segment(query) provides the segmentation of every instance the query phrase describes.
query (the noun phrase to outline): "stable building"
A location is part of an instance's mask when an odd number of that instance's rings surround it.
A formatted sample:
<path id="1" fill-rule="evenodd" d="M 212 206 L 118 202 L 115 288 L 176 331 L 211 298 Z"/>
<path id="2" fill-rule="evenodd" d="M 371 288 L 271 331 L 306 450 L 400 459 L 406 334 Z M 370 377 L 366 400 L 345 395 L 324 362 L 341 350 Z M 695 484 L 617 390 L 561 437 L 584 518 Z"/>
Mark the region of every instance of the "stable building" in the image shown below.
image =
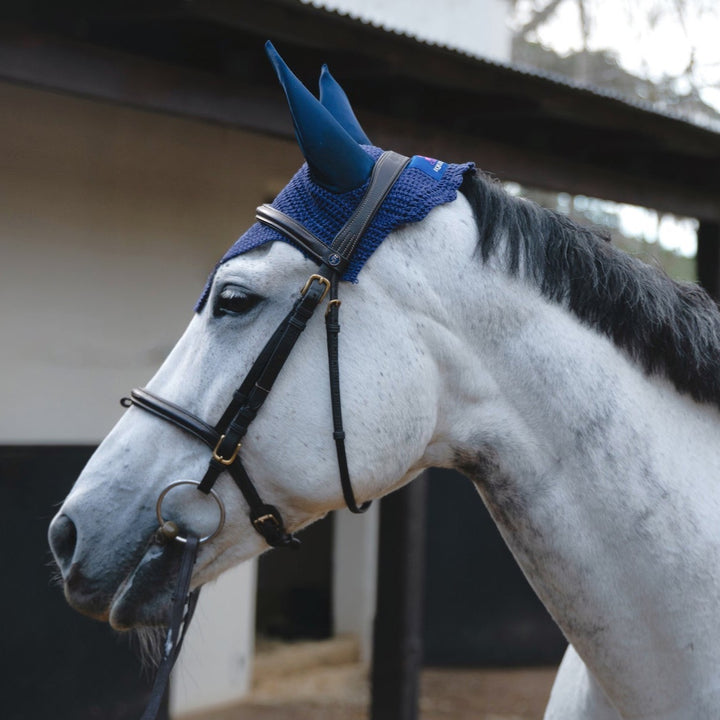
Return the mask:
<path id="1" fill-rule="evenodd" d="M 88 457 L 122 412 L 117 400 L 152 375 L 189 321 L 194 303 L 214 262 L 252 221 L 256 205 L 272 200 L 302 162 L 284 99 L 262 49 L 270 37 L 308 86 L 326 61 L 348 91 L 363 127 L 378 146 L 455 161 L 472 160 L 498 177 L 531 186 L 637 204 L 698 219 L 698 278 L 720 297 L 720 133 L 614 95 L 402 35 L 346 15 L 293 0 L 103 3 L 101 8 L 70 0 L 58 12 L 51 3 L 6 3 L 0 14 L 1 180 L 0 221 L 3 364 L 0 424 L 0 478 L 14 544 L 5 552 L 6 578 L 18 579 L 3 597 L 4 616 L 18 618 L 6 631 L 3 671 L 10 687 L 9 716 L 97 717 L 137 717 L 148 689 L 132 653 L 103 627 L 76 615 L 48 582 L 46 525 Z M 178 667 L 171 699 L 174 716 L 238 698 L 249 688 L 255 630 L 285 638 L 353 633 L 369 660 L 378 552 L 377 511 L 359 519 L 344 512 L 307 530 L 306 550 L 285 561 L 280 550 L 228 573 L 205 591 L 186 651 L 193 668 Z M 558 659 L 564 642 L 527 586 L 468 482 L 431 473 L 427 522 L 426 659 L 435 663 L 538 663 Z"/>

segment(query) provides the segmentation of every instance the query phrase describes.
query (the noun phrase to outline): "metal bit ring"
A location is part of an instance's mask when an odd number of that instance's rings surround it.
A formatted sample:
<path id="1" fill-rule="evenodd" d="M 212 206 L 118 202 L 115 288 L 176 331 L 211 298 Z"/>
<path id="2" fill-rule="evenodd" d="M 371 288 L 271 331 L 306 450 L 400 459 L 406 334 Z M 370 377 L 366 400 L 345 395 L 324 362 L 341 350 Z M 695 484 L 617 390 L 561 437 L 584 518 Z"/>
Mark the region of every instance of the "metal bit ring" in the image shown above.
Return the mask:
<path id="1" fill-rule="evenodd" d="M 160 493 L 156 505 L 156 514 L 161 531 L 166 525 L 166 521 L 162 515 L 162 504 L 165 497 L 172 489 L 184 485 L 200 486 L 199 482 L 191 480 L 179 480 L 170 484 Z M 199 544 L 206 543 L 218 535 L 224 526 L 226 514 L 224 505 L 220 497 L 214 489 L 210 489 L 209 494 L 215 501 L 218 507 L 220 515 L 216 529 L 210 534 L 199 539 Z M 187 542 L 187 538 L 180 535 L 175 535 L 172 539 L 183 544 Z"/>

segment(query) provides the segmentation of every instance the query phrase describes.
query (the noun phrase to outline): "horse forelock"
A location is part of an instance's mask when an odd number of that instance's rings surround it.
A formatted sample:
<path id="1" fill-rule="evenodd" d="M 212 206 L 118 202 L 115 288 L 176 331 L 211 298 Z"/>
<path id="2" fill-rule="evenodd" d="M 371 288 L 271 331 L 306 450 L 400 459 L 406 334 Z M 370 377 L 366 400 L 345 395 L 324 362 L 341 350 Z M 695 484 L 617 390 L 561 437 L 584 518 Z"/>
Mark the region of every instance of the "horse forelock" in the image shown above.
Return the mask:
<path id="1" fill-rule="evenodd" d="M 473 209 L 479 235 L 478 253 L 484 261 L 499 255 L 510 274 L 522 277 L 536 286 L 543 296 L 564 306 L 581 321 L 608 336 L 620 348 L 630 355 L 647 373 L 665 375 L 682 393 L 689 393 L 695 400 L 720 406 L 720 309 L 698 284 L 674 282 L 663 272 L 616 248 L 598 231 L 580 226 L 565 216 L 508 194 L 498 182 L 477 173 L 466 177 L 461 189 Z"/>

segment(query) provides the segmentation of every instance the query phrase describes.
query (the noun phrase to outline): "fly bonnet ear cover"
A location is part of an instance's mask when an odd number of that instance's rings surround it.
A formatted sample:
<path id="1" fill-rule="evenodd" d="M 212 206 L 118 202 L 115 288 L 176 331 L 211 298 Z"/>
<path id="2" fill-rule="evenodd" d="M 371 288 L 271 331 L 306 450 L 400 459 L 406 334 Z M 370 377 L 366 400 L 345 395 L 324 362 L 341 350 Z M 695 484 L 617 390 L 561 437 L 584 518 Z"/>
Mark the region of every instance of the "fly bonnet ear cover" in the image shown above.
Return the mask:
<path id="1" fill-rule="evenodd" d="M 296 220 L 329 246 L 335 236 L 347 221 L 364 195 L 372 169 L 382 150 L 371 145 L 356 118 L 346 95 L 324 65 L 320 79 L 320 101 L 311 93 L 289 69 L 269 41 L 265 47 L 287 97 L 298 142 L 306 162 L 271 204 Z M 395 184 L 364 235 L 342 280 L 354 281 L 370 255 L 392 231 L 405 224 L 422 221 L 434 207 L 454 200 L 465 173 L 473 170 L 473 163 L 457 165 L 422 156 L 414 156 Z M 218 265 L 268 242 L 277 241 L 291 242 L 280 232 L 256 222 L 224 255 Z M 213 271 L 196 306 L 198 313 L 204 307 L 214 275 Z"/>

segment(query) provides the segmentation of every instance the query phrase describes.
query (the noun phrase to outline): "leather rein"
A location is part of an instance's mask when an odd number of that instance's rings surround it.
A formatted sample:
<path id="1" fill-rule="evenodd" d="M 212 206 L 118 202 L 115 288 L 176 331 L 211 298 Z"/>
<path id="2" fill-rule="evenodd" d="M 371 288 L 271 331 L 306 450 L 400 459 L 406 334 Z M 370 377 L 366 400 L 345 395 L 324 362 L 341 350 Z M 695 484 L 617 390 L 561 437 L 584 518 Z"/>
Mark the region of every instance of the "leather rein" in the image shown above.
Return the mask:
<path id="1" fill-rule="evenodd" d="M 263 348 L 217 423 L 211 425 L 187 410 L 145 389 L 133 389 L 129 397 L 121 400 L 124 407 L 136 406 L 180 428 L 205 443 L 213 451 L 201 482 L 185 480 L 172 483 L 163 490 L 157 502 L 157 514 L 160 527 L 154 538 L 159 542 L 177 541 L 185 544 L 163 658 L 159 667 L 149 703 L 141 720 L 151 720 L 155 718 L 197 601 L 199 589 L 189 593 L 192 570 L 199 546 L 217 535 L 222 528 L 225 517 L 224 505 L 213 487 L 220 475 L 227 470 L 247 502 L 251 525 L 271 547 L 297 547 L 301 542 L 286 529 L 281 513 L 275 506 L 263 502 L 240 457 L 242 440 L 265 400 L 303 330 L 319 305 L 328 297 L 325 316 L 333 429 L 342 491 L 346 505 L 353 513 L 363 513 L 370 505 L 369 501 L 357 505 L 347 463 L 341 405 L 338 350 L 339 312 L 338 285 L 361 240 L 391 189 L 409 162 L 407 157 L 389 151 L 382 154 L 374 165 L 366 192 L 353 213 L 328 246 L 300 223 L 270 205 L 261 205 L 256 211 L 257 220 L 281 233 L 318 263 L 319 269 L 309 278 L 289 313 L 279 325 Z M 194 485 L 201 492 L 214 498 L 220 510 L 218 526 L 211 535 L 199 538 L 191 532 L 182 537 L 176 525 L 162 518 L 162 502 L 168 492 L 180 484 Z"/>

